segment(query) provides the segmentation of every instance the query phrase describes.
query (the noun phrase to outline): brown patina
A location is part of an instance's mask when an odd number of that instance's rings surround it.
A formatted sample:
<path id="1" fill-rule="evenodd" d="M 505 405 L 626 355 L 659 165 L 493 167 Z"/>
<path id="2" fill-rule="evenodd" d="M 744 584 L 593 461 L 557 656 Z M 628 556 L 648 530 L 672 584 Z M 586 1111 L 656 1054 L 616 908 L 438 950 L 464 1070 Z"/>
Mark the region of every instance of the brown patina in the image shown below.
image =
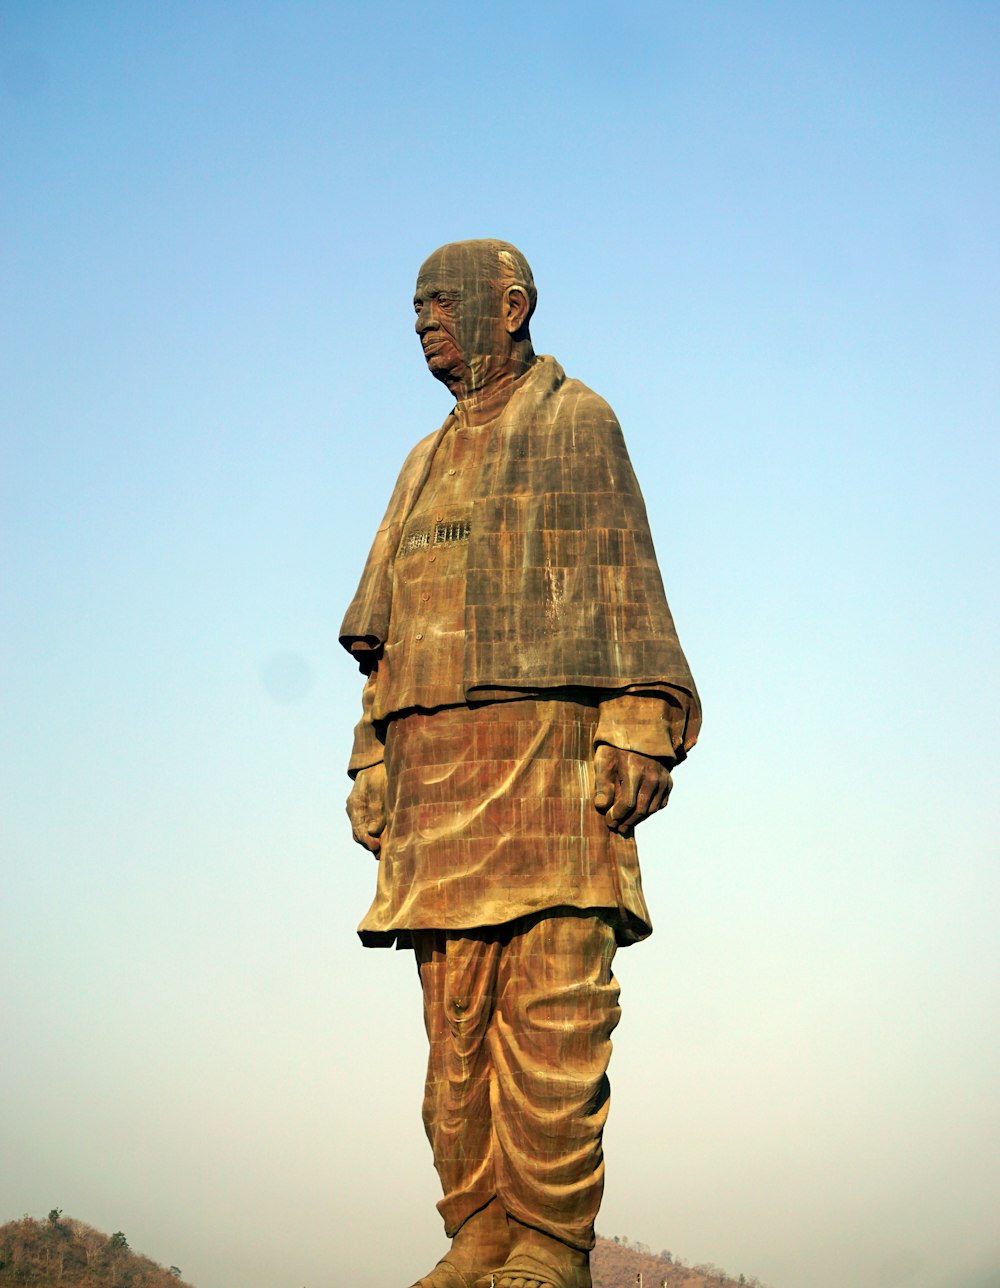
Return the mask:
<path id="1" fill-rule="evenodd" d="M 593 1227 L 601 1196 L 610 1035 L 619 1015 L 611 966 L 614 950 L 650 934 L 633 833 L 636 825 L 667 802 L 673 768 L 694 744 L 701 716 L 697 696 L 667 605 L 644 506 L 617 421 L 605 401 L 533 350 L 528 326 L 537 299 L 531 271 L 520 252 L 503 241 L 473 241 L 444 246 L 421 267 L 414 299 L 416 327 L 429 369 L 457 399 L 442 427 L 417 444 L 405 463 L 340 634 L 367 677 L 350 765 L 355 784 L 347 805 L 357 841 L 381 859 L 374 901 L 359 930 L 364 943 L 413 948 L 420 973 L 430 1051 L 423 1116 L 444 1191 L 439 1209 L 452 1246 L 418 1288 L 517 1288 L 588 1288 Z"/>

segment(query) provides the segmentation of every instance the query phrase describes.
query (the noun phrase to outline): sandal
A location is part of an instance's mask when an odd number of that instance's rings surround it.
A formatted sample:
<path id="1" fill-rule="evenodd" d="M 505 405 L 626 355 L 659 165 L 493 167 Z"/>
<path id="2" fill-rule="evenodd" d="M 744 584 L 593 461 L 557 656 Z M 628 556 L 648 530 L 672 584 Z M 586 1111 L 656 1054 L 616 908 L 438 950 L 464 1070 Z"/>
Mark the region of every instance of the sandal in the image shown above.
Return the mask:
<path id="1" fill-rule="evenodd" d="M 474 1278 L 467 1275 L 459 1269 L 445 1257 L 441 1259 L 429 1273 L 415 1282 L 410 1288 L 473 1288 Z"/>
<path id="2" fill-rule="evenodd" d="M 534 1281 L 542 1288 L 592 1288 L 592 1281 L 588 1267 L 576 1265 L 560 1265 L 523 1251 L 513 1253 L 504 1265 L 490 1271 L 474 1281 L 473 1288 L 498 1288 L 504 1279 L 521 1278 Z"/>

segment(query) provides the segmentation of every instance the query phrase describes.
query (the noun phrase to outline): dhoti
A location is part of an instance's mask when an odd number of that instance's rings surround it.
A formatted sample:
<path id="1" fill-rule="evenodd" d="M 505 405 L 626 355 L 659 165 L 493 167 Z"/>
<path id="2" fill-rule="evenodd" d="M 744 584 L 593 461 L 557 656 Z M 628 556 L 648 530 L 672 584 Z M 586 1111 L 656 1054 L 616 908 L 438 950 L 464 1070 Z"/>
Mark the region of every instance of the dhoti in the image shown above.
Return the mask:
<path id="1" fill-rule="evenodd" d="M 423 992 L 429 1055 L 423 1115 L 444 1194 L 438 1205 L 450 1238 L 467 1219 L 497 1196 L 506 1213 L 578 1249 L 589 1250 L 594 1244 L 594 1223 L 603 1192 L 604 1168 L 601 1138 L 609 1107 L 610 1036 L 619 1019 L 618 986 L 611 969 L 615 948 L 614 914 L 559 908 L 479 931 L 413 931 L 412 936 Z"/>

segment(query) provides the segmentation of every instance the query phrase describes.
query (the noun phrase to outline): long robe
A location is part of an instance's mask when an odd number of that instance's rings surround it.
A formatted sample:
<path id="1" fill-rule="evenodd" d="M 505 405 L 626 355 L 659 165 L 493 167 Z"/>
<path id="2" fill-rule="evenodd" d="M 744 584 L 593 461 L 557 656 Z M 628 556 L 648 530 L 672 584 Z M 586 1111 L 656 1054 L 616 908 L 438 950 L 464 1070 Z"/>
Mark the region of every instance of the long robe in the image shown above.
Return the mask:
<path id="1" fill-rule="evenodd" d="M 389 780 L 388 816 L 375 899 L 358 932 L 368 945 L 408 944 L 410 930 L 476 928 L 558 907 L 615 909 L 620 944 L 649 934 L 634 838 L 611 833 L 593 806 L 592 758 L 595 740 L 680 760 L 694 740 L 699 716 L 697 697 L 667 608 L 642 500 L 617 422 L 606 403 L 548 358 L 538 359 L 495 419 L 477 428 L 477 447 L 460 446 L 463 406 L 410 453 L 340 635 L 370 674 L 353 769 L 385 756 Z M 443 655 L 464 672 L 439 681 L 440 705 L 428 696 L 426 639 L 417 632 L 429 593 L 413 593 L 413 561 L 438 558 L 419 580 L 419 589 L 443 587 L 450 648 Z M 621 724 L 629 693 L 660 694 L 651 746 Z M 471 458 L 473 473 L 460 481 L 466 514 L 451 512 L 454 468 Z M 462 538 L 433 544 L 433 519 L 456 519 L 442 525 Z M 396 709 L 418 691 L 431 711 Z M 378 675 L 382 653 L 403 659 Z M 659 715 L 670 704 L 670 722 Z"/>

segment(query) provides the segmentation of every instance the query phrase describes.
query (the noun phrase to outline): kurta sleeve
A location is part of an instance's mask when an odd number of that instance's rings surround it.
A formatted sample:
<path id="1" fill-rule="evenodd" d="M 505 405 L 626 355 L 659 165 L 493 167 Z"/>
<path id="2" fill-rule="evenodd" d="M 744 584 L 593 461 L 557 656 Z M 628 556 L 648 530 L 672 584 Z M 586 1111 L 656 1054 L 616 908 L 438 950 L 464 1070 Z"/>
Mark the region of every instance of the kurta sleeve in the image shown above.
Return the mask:
<path id="1" fill-rule="evenodd" d="M 594 736 L 594 746 L 606 744 L 625 750 L 640 753 L 674 765 L 685 758 L 684 745 L 691 701 L 690 695 L 678 689 L 669 695 L 655 694 L 627 693 L 606 699 L 600 703 L 599 719 Z"/>
<path id="2" fill-rule="evenodd" d="M 355 728 L 353 748 L 348 767 L 348 774 L 353 780 L 362 770 L 384 761 L 384 745 L 379 737 L 372 719 L 372 713 L 377 675 L 377 670 L 367 675 L 362 694 L 362 715 Z"/>

